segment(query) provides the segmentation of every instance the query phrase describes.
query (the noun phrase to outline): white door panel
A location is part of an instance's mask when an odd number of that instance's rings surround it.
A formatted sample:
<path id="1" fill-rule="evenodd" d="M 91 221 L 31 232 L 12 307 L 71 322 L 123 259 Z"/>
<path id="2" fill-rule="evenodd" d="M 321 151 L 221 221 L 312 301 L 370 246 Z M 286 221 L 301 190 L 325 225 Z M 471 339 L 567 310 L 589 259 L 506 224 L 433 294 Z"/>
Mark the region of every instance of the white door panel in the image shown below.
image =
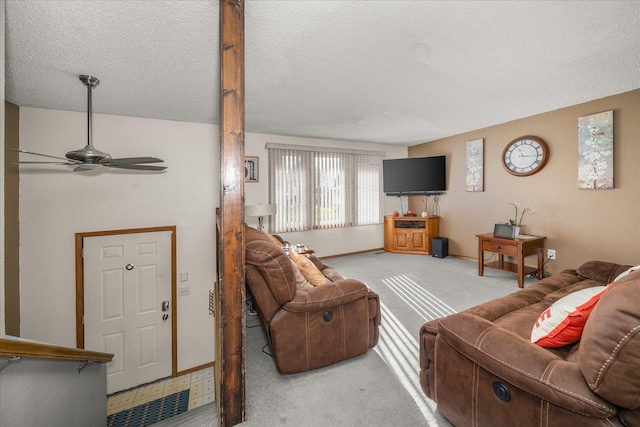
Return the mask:
<path id="1" fill-rule="evenodd" d="M 171 375 L 172 355 L 171 313 L 172 309 L 171 286 L 171 231 L 161 231 L 148 233 L 138 233 L 85 237 L 83 241 L 84 285 L 84 314 L 85 348 L 114 354 L 113 361 L 107 365 L 107 392 L 111 393 Z M 163 301 L 169 301 L 168 311 L 162 311 Z"/>

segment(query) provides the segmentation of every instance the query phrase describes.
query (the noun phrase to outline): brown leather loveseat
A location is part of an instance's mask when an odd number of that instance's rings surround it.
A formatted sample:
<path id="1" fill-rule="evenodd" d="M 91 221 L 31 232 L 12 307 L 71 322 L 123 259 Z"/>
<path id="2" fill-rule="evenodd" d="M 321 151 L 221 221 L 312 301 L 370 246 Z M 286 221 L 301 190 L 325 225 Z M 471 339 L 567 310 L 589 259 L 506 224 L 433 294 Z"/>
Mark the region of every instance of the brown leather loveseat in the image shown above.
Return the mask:
<path id="1" fill-rule="evenodd" d="M 316 286 L 300 286 L 300 275 L 289 256 L 271 236 L 250 227 L 245 227 L 245 265 L 246 283 L 253 297 L 254 306 L 264 327 L 278 370 L 282 373 L 294 373 L 322 367 L 365 353 L 377 344 L 381 319 L 378 295 L 360 281 L 344 278 L 312 254 L 302 261 L 309 260 L 323 275 L 326 283 Z"/>
<path id="2" fill-rule="evenodd" d="M 456 426 L 537 426 L 640 426 L 640 270 L 612 282 L 615 278 L 630 267 L 592 260 L 575 270 L 566 270 L 515 293 L 456 314 L 426 323 L 420 330 L 420 381 L 425 394 L 436 401 L 439 412 Z M 544 348 L 531 341 L 532 328 L 537 319 L 557 300 L 573 292 L 610 283 L 594 306 L 577 343 L 556 348 Z"/>

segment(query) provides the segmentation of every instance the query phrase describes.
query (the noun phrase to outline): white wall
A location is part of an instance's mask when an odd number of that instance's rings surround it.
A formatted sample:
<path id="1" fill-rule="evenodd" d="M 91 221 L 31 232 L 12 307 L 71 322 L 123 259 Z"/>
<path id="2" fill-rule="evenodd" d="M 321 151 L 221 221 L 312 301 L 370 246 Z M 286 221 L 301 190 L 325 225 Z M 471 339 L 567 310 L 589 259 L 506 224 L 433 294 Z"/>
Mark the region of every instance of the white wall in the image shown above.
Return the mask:
<path id="1" fill-rule="evenodd" d="M 0 373 L 0 425 L 5 426 L 87 427 L 106 425 L 107 396 L 106 391 L 106 363 L 87 364 L 79 373 L 77 368 L 83 364 L 79 361 L 24 358 L 7 365 Z"/>
<path id="2" fill-rule="evenodd" d="M 337 147 L 386 152 L 386 159 L 407 157 L 408 148 L 404 147 L 391 145 L 330 140 L 261 134 L 245 134 L 245 156 L 259 156 L 259 183 L 245 183 L 245 205 L 267 204 L 269 191 L 268 180 L 268 156 L 264 145 L 268 142 L 286 144 L 319 146 L 324 147 Z M 280 233 L 281 237 L 292 243 L 303 243 L 315 250 L 316 254 L 321 257 L 361 251 L 371 249 L 382 248 L 384 237 L 382 224 L 292 233 Z M 384 211 L 385 215 L 391 214 L 394 210 L 400 211 L 400 200 L 396 197 L 384 197 L 385 204 Z M 257 218 L 246 218 L 246 223 L 257 228 Z M 408 206 L 407 199 L 403 197 L 403 204 L 405 211 Z M 267 221 L 265 217 L 265 232 Z"/>
<path id="3" fill-rule="evenodd" d="M 157 175 L 114 170 L 100 173 L 75 173 L 63 166 L 21 166 L 20 207 L 21 337 L 66 346 L 75 347 L 75 285 L 74 234 L 80 232 L 171 225 L 177 225 L 177 261 L 178 287 L 190 286 L 190 296 L 178 297 L 178 369 L 182 371 L 214 360 L 214 320 L 208 316 L 208 292 L 215 280 L 215 209 L 219 204 L 219 127 L 211 125 L 95 114 L 93 120 L 93 142 L 96 147 L 117 157 L 154 155 L 165 160 L 169 170 Z M 21 149 L 60 155 L 86 144 L 86 113 L 27 108 L 20 108 Z M 407 148 L 381 145 L 254 134 L 246 134 L 246 156 L 260 156 L 260 182 L 245 185 L 247 204 L 268 203 L 267 155 L 264 146 L 266 142 L 348 147 L 388 152 L 387 158 L 407 157 Z M 383 226 L 378 225 L 299 233 L 285 236 L 293 242 L 304 242 L 322 256 L 379 248 L 383 246 Z M 386 198 L 385 214 L 399 209 L 398 198 Z M 179 274 L 188 272 L 188 282 L 179 282 Z M 254 226 L 256 218 L 246 218 Z"/>
<path id="4" fill-rule="evenodd" d="M 212 362 L 215 355 L 214 337 L 215 321 L 208 314 L 208 292 L 215 282 L 215 209 L 219 200 L 219 148 L 217 127 L 208 125 L 95 114 L 93 121 L 93 142 L 96 147 L 117 157 L 154 155 L 165 160 L 168 168 L 164 173 L 152 174 L 114 170 L 98 173 L 74 172 L 67 166 L 21 166 L 20 197 L 21 337 L 75 348 L 75 285 L 74 234 L 80 232 L 172 225 L 177 225 L 177 261 L 178 287 L 190 286 L 190 295 L 178 297 L 178 371 Z M 21 107 L 20 120 L 21 149 L 58 155 L 86 145 L 86 113 L 68 112 Z M 179 278 L 182 272 L 188 273 L 188 282 L 180 282 Z"/>

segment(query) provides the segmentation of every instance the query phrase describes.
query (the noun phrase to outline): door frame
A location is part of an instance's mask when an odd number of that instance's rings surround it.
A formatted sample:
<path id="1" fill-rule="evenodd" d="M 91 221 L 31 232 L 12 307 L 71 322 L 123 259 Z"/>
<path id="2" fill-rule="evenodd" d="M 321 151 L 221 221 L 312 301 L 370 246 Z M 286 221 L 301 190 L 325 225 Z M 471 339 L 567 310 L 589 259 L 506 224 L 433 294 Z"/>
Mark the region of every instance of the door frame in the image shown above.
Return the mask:
<path id="1" fill-rule="evenodd" d="M 156 232 L 171 231 L 171 236 L 171 325 L 172 329 L 171 336 L 172 347 L 171 351 L 172 367 L 172 377 L 177 377 L 177 307 L 176 303 L 177 297 L 176 262 L 176 226 L 162 226 L 156 227 L 89 232 L 75 233 L 76 293 L 76 347 L 84 350 L 84 275 L 83 252 L 83 239 L 86 237 L 96 237 L 112 235 Z"/>

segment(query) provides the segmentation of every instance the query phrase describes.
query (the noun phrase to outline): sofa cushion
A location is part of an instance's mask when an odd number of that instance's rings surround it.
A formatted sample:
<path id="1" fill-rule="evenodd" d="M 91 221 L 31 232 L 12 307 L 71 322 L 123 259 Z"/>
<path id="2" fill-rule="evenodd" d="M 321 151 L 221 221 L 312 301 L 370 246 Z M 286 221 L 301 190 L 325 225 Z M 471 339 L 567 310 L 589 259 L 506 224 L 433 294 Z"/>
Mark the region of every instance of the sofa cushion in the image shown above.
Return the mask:
<path id="1" fill-rule="evenodd" d="M 617 405 L 629 409 L 640 409 L 640 371 L 638 364 L 640 357 L 640 271 L 630 274 L 610 285 L 594 309 L 584 328 L 577 359 L 581 370 L 589 386 L 596 394 Z"/>
<path id="2" fill-rule="evenodd" d="M 576 275 L 574 270 L 565 270 L 505 297 L 496 299 L 479 305 L 467 310 L 469 312 L 491 321 L 497 325 L 513 332 L 525 339 L 530 340 L 533 324 L 543 311 L 550 307 L 553 303 L 567 295 L 585 288 L 602 285 L 601 283 L 590 280 L 585 280 Z M 552 351 L 566 356 L 568 349 L 562 348 L 557 350 L 553 349 Z"/>
<path id="3" fill-rule="evenodd" d="M 570 294 L 560 299 L 554 303 L 540 315 L 534 324 L 531 334 L 531 341 L 545 348 L 556 348 L 571 344 L 579 341 L 585 324 L 591 312 L 605 290 L 605 286 L 597 286 L 595 287 L 587 288 Z"/>

